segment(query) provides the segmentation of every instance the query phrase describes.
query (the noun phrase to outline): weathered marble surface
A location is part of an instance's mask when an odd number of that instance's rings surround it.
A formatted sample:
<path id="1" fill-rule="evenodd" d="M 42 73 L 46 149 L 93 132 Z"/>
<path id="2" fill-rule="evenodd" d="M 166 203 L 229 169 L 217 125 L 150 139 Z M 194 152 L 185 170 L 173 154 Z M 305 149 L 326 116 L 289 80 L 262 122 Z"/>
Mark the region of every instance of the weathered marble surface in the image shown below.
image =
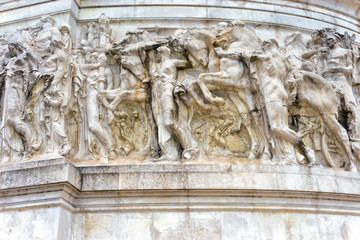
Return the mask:
<path id="1" fill-rule="evenodd" d="M 357 1 L 317 0 L 281 1 L 276 0 L 232 1 L 209 0 L 205 2 L 189 0 L 157 1 L 115 1 L 72 0 L 50 1 L 17 0 L 0 2 L 0 80 L 1 84 L 0 205 L 0 239 L 309 239 L 357 239 L 360 234 L 360 175 L 356 171 L 360 166 L 360 114 L 359 6 Z"/>
<path id="2" fill-rule="evenodd" d="M 309 37 L 299 32 L 293 32 L 284 39 L 262 40 L 254 29 L 239 20 L 216 23 L 209 28 L 180 28 L 164 33 L 151 33 L 144 29 L 127 31 L 124 36 L 119 36 L 107 15 L 101 14 L 97 20 L 88 23 L 81 32 L 80 39 L 73 39 L 70 25 L 65 23 L 58 27 L 54 18 L 50 16 L 44 16 L 34 25 L 4 33 L 1 37 L 1 67 L 0 78 L 2 87 L 1 160 L 3 164 L 64 156 L 76 164 L 95 164 L 99 162 L 128 163 L 183 162 L 213 162 L 218 159 L 229 162 L 241 162 L 244 158 L 255 163 L 285 165 L 324 166 L 356 172 L 360 157 L 360 109 L 358 105 L 359 71 L 359 47 L 355 40 L 356 36 L 338 32 L 333 28 L 314 30 Z"/>
<path id="3" fill-rule="evenodd" d="M 359 233 L 360 209 L 360 176 L 356 173 L 315 167 L 307 169 L 297 166 L 273 166 L 230 164 L 189 164 L 183 165 L 177 164 L 125 165 L 76 167 L 63 159 L 55 159 L 16 164 L 0 171 L 1 192 L 0 199 L 0 238 L 5 239 L 18 239 L 25 236 L 36 239 L 190 239 L 237 239 L 244 237 L 259 239 L 273 238 L 280 239 L 298 239 L 305 238 L 324 239 L 356 239 Z M 17 176 L 15 180 L 8 176 Z"/>

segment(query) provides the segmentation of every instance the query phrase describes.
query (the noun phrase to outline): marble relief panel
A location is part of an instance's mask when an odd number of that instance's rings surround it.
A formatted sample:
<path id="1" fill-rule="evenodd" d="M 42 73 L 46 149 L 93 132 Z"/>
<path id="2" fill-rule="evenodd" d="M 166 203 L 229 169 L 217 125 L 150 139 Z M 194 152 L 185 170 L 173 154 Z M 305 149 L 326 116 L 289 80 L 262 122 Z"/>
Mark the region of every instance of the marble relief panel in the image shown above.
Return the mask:
<path id="1" fill-rule="evenodd" d="M 175 163 L 228 161 L 262 164 L 288 164 L 342 168 L 348 171 L 357 171 L 360 156 L 359 69 L 359 49 L 353 36 L 327 28 L 313 31 L 310 37 L 295 32 L 283 39 L 272 39 L 262 40 L 254 30 L 241 21 L 221 22 L 209 28 L 179 28 L 170 33 L 158 35 L 139 28 L 129 31 L 122 37 L 115 33 L 109 18 L 102 13 L 96 21 L 86 24 L 80 34 L 81 42 L 73 41 L 70 25 L 55 22 L 51 16 L 43 16 L 37 24 L 3 34 L 0 38 L 1 130 L 1 164 L 62 156 L 77 164 L 108 163 L 171 162 Z"/>

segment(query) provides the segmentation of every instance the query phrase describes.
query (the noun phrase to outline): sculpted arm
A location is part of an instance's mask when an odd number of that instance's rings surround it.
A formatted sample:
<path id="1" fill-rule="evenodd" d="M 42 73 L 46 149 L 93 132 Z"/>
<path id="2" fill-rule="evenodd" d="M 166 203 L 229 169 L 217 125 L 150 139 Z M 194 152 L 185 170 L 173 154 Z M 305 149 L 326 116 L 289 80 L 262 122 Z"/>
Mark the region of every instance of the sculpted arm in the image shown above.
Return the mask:
<path id="1" fill-rule="evenodd" d="M 235 60 L 241 60 L 242 58 L 242 54 L 243 56 L 242 52 L 236 51 L 224 51 L 224 50 L 220 48 L 216 48 L 214 49 L 216 53 L 219 57 L 224 58 L 222 57 L 229 58 Z"/>
<path id="2" fill-rule="evenodd" d="M 352 58 L 352 53 L 349 49 L 348 52 L 346 59 L 346 69 L 345 67 L 344 71 L 345 69 L 344 74 L 348 74 L 348 75 L 352 74 L 353 71 L 353 67 L 352 63 L 353 65 Z"/>
<path id="3" fill-rule="evenodd" d="M 316 54 L 317 54 L 318 51 L 315 49 L 316 50 L 311 50 L 307 51 L 302 54 L 302 58 L 307 59 L 309 59 L 310 58 Z"/>
<path id="4" fill-rule="evenodd" d="M 188 65 L 188 61 L 186 60 L 174 60 L 174 63 L 176 67 L 181 68 L 189 68 L 187 67 Z"/>
<path id="5" fill-rule="evenodd" d="M 151 50 L 160 46 L 160 44 L 156 42 L 152 41 L 148 41 L 150 42 L 143 43 L 140 45 L 140 49 L 147 51 L 145 50 Z"/>
<path id="6" fill-rule="evenodd" d="M 255 51 L 253 52 L 252 53 L 250 59 L 252 61 L 258 60 L 263 61 L 268 60 L 270 57 L 270 55 L 266 53 L 259 51 Z"/>
<path id="7" fill-rule="evenodd" d="M 90 71 L 94 69 L 96 69 L 104 65 L 100 62 L 99 62 L 95 64 L 81 64 L 81 69 L 85 71 Z"/>

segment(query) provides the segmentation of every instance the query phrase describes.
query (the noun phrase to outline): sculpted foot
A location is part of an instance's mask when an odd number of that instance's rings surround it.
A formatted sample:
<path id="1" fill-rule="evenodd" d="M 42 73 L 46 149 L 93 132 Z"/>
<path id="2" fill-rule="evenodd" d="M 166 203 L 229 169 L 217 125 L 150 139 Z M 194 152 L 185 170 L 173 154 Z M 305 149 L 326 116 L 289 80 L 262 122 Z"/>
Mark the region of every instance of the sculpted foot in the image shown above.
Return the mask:
<path id="1" fill-rule="evenodd" d="M 187 160 L 185 161 L 190 161 L 195 159 L 197 156 L 199 152 L 198 150 L 194 149 L 186 149 L 188 150 L 184 150 L 183 154 L 181 155 L 183 155 L 183 159 Z"/>
<path id="2" fill-rule="evenodd" d="M 216 105 L 217 106 L 221 106 L 225 105 L 225 100 L 223 98 L 219 97 L 214 97 L 212 101 L 212 103 Z"/>
<path id="3" fill-rule="evenodd" d="M 111 160 L 116 158 L 117 156 L 116 157 L 116 152 L 113 150 L 111 150 L 108 155 L 108 158 Z"/>
<path id="4" fill-rule="evenodd" d="M 60 151 L 59 149 L 59 154 L 62 156 L 64 156 L 68 154 L 71 149 L 72 148 L 68 145 L 65 145 Z"/>
<path id="5" fill-rule="evenodd" d="M 313 166 L 315 163 L 315 155 L 314 151 L 310 148 L 306 148 L 306 155 L 305 153 L 307 160 L 307 164 L 305 164 L 309 167 Z"/>
<path id="6" fill-rule="evenodd" d="M 344 165 L 344 169 L 347 171 L 354 172 L 358 172 L 358 171 L 355 165 L 351 160 L 350 162 L 342 164 Z"/>
<path id="7" fill-rule="evenodd" d="M 260 153 L 259 154 L 260 150 L 259 152 L 260 148 L 260 143 L 259 143 L 255 141 L 254 143 L 253 141 L 251 148 L 248 158 L 256 158 L 258 157 Z"/>

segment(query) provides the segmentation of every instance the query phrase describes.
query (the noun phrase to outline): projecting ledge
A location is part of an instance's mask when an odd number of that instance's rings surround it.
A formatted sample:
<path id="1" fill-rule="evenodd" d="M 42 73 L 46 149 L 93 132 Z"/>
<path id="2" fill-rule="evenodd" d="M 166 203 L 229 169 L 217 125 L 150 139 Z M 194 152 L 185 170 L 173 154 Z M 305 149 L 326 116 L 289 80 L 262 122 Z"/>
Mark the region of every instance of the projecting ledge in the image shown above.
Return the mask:
<path id="1" fill-rule="evenodd" d="M 338 169 L 322 168 L 318 167 L 308 168 L 301 166 L 250 164 L 232 164 L 228 163 L 206 164 L 195 163 L 163 164 L 158 163 L 126 164 L 107 164 L 100 166 L 93 165 L 83 166 L 77 166 L 63 158 L 44 160 L 2 165 L 0 171 L 0 189 L 8 189 L 39 186 L 45 184 L 53 184 L 66 182 L 80 191 L 139 190 L 200 190 L 207 189 L 218 190 L 225 189 L 291 191 L 322 192 L 360 195 L 360 174 L 345 171 Z"/>

